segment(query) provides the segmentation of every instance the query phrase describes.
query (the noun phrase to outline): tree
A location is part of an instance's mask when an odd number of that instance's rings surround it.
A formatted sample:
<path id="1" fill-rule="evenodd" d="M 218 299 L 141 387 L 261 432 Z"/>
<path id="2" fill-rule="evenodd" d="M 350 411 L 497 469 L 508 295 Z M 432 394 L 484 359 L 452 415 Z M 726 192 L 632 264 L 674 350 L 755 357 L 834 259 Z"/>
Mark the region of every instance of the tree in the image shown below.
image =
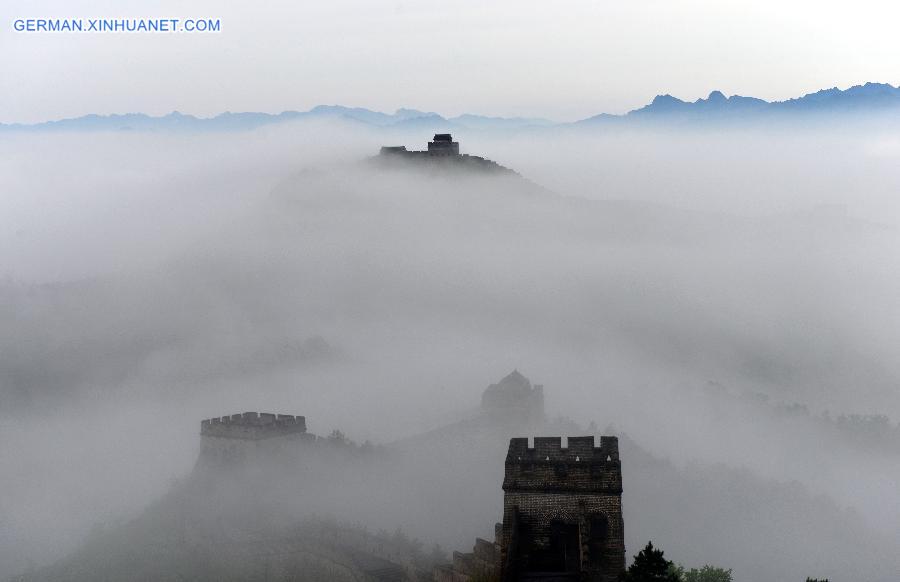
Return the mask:
<path id="1" fill-rule="evenodd" d="M 674 571 L 672 562 L 664 558 L 664 552 L 653 547 L 652 542 L 648 542 L 647 546 L 636 555 L 633 562 L 622 576 L 623 582 L 679 582 L 678 574 Z"/>
<path id="2" fill-rule="evenodd" d="M 340 445 L 344 445 L 351 444 L 349 440 L 343 432 L 338 429 L 334 429 L 331 433 L 327 438 L 327 442 Z"/>
<path id="3" fill-rule="evenodd" d="M 699 569 L 693 568 L 686 570 L 682 565 L 673 566 L 672 570 L 681 582 L 732 582 L 732 570 L 716 567 L 708 564 Z"/>

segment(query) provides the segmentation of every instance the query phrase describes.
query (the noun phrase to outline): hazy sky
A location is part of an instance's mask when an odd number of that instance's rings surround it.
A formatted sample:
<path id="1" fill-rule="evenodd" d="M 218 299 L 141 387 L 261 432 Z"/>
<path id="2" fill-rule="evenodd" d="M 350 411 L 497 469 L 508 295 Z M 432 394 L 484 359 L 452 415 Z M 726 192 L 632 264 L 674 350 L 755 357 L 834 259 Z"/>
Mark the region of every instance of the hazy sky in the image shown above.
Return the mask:
<path id="1" fill-rule="evenodd" d="M 714 89 L 777 100 L 832 86 L 844 87 L 867 81 L 900 83 L 900 38 L 895 31 L 900 5 L 888 0 L 618 0 L 570 0 L 563 2 L 524 0 L 393 0 L 268 1 L 261 3 L 206 1 L 197 2 L 104 0 L 5 0 L 0 8 L 0 122 L 30 122 L 89 113 L 142 112 L 161 114 L 174 110 L 206 116 L 224 111 L 306 109 L 318 104 L 343 104 L 390 110 L 405 106 L 437 111 L 448 116 L 465 112 L 575 119 L 602 112 L 623 112 L 644 104 L 659 92 L 692 100 Z M 12 29 L 15 18 L 74 18 L 219 18 L 223 30 L 217 34 L 110 34 L 20 33 Z"/>

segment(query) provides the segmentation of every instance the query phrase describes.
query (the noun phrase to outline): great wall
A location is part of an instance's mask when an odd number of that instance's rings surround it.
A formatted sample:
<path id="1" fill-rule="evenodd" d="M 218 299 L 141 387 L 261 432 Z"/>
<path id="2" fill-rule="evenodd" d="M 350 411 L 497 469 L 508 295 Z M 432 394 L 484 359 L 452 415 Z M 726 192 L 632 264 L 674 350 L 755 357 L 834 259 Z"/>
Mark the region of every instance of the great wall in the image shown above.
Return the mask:
<path id="1" fill-rule="evenodd" d="M 409 150 L 404 146 L 383 146 L 373 161 L 383 166 L 393 166 L 402 164 L 405 169 L 411 166 L 433 169 L 474 171 L 480 173 L 514 175 L 519 175 L 514 171 L 486 158 L 467 154 L 460 154 L 459 143 L 454 141 L 451 134 L 435 134 L 433 140 L 427 143 L 427 150 Z"/>
<path id="2" fill-rule="evenodd" d="M 358 579 L 385 580 L 431 580 L 438 582 L 467 582 L 476 580 L 533 581 L 581 580 L 587 582 L 615 582 L 625 567 L 624 527 L 621 506 L 622 478 L 617 437 L 602 436 L 598 447 L 593 436 L 571 436 L 564 444 L 562 437 L 536 436 L 531 447 L 527 437 L 510 438 L 504 466 L 502 522 L 496 524 L 492 542 L 478 537 L 471 552 L 453 552 L 451 563 L 438 565 L 429 573 L 418 572 L 410 556 L 386 554 L 366 536 L 356 536 L 352 544 L 346 541 L 314 551 L 308 543 L 296 541 L 294 551 L 288 538 L 278 541 L 278 552 L 265 545 L 270 553 L 305 553 L 345 569 Z M 201 445 L 197 468 L 228 466 L 328 441 L 306 431 L 306 417 L 271 413 L 247 412 L 203 420 L 200 427 Z M 486 389 L 482 398 L 482 413 L 488 421 L 509 427 L 531 426 L 544 415 L 544 387 L 532 384 L 516 370 Z M 349 557 L 339 558 L 342 551 Z"/>

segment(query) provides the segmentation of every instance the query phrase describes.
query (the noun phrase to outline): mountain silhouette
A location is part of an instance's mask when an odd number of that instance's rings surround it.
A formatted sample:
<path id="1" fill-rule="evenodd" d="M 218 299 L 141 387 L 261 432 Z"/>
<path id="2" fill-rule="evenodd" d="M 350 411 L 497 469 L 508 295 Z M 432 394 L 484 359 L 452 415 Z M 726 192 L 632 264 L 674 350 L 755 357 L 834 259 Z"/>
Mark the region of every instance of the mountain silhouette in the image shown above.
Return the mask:
<path id="1" fill-rule="evenodd" d="M 603 113 L 571 123 L 559 123 L 540 118 L 506 117 L 491 117 L 468 113 L 448 118 L 437 113 L 405 108 L 398 109 L 391 114 L 360 107 L 348 107 L 340 105 L 319 105 L 307 111 L 288 110 L 277 114 L 258 112 L 226 112 L 210 118 L 203 118 L 174 111 L 164 116 L 152 116 L 142 113 L 101 115 L 91 114 L 79 117 L 31 124 L 0 124 L 0 131 L 38 131 L 55 130 L 78 131 L 225 131 L 247 130 L 282 122 L 309 119 L 330 119 L 377 128 L 416 129 L 420 128 L 467 129 L 476 131 L 529 130 L 571 126 L 584 127 L 598 124 L 649 123 L 658 121 L 717 122 L 729 120 L 750 121 L 771 121 L 841 116 L 882 115 L 900 111 L 900 88 L 884 83 L 871 82 L 844 89 L 830 88 L 783 101 L 768 101 L 753 97 L 737 95 L 727 96 L 719 90 L 712 91 L 707 98 L 685 101 L 668 94 L 657 95 L 649 104 L 622 115 Z"/>

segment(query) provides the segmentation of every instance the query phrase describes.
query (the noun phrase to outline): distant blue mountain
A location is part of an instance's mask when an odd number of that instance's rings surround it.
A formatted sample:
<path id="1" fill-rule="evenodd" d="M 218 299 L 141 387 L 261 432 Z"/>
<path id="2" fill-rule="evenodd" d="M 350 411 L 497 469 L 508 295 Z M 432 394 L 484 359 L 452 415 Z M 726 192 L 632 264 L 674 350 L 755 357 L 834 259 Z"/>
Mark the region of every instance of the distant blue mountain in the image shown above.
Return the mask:
<path id="1" fill-rule="evenodd" d="M 348 107 L 337 105 L 319 105 L 306 112 L 288 111 L 277 114 L 254 112 L 231 113 L 227 112 L 211 118 L 200 118 L 175 112 L 162 116 L 151 116 L 139 113 L 103 115 L 90 114 L 81 117 L 33 124 L 0 124 L 0 130 L 40 131 L 53 130 L 84 131 L 124 131 L 128 130 L 147 131 L 224 131 L 246 130 L 290 120 L 307 119 L 338 119 L 368 126 L 402 129 L 407 128 L 431 128 L 448 131 L 461 128 L 478 130 L 499 129 L 517 129 L 535 126 L 553 126 L 554 122 L 542 119 L 487 117 L 466 114 L 449 120 L 436 113 L 402 108 L 391 114 L 358 107 Z"/>
<path id="2" fill-rule="evenodd" d="M 163 116 L 155 117 L 140 113 L 101 115 L 92 114 L 76 118 L 45 122 L 31 125 L 19 124 L 0 124 L 0 130 L 19 130 L 32 131 L 51 130 L 74 131 L 157 131 L 242 130 L 255 128 L 264 125 L 298 118 L 309 114 L 292 111 L 287 111 L 276 115 L 250 112 L 238 113 L 225 112 L 213 118 L 206 119 L 174 112 Z"/>
<path id="3" fill-rule="evenodd" d="M 894 87 L 888 84 L 870 82 L 863 85 L 858 85 L 842 91 L 836 88 L 826 89 L 797 98 L 771 104 L 775 109 L 790 111 L 802 110 L 809 111 L 833 111 L 837 110 L 852 111 L 871 111 L 889 108 L 896 108 L 900 103 L 900 87 Z"/>
<path id="4" fill-rule="evenodd" d="M 417 117 L 409 117 L 391 124 L 391 128 L 404 129 L 423 130 L 427 132 L 439 133 L 452 131 L 460 127 L 441 116 L 435 113 L 431 113 Z"/>
<path id="5" fill-rule="evenodd" d="M 398 120 L 394 116 L 380 112 L 358 107 L 352 108 L 336 105 L 318 105 L 305 114 L 306 116 L 313 117 L 336 117 L 354 120 L 377 126 L 388 125 Z"/>
<path id="6" fill-rule="evenodd" d="M 887 84 L 868 83 L 843 90 L 835 88 L 820 91 L 784 101 L 769 102 L 761 99 L 735 95 L 727 97 L 719 91 L 712 91 L 707 98 L 690 102 L 681 100 L 668 94 L 655 97 L 651 103 L 621 116 L 602 114 L 575 123 L 580 124 L 613 123 L 636 120 L 647 121 L 707 121 L 771 119 L 801 119 L 820 114 L 838 115 L 895 112 L 900 113 L 900 88 Z"/>
<path id="7" fill-rule="evenodd" d="M 810 119 L 848 115 L 885 114 L 900 114 L 900 87 L 879 83 L 867 83 L 843 90 L 836 88 L 822 90 L 789 100 L 770 102 L 757 98 L 734 95 L 727 97 L 720 91 L 712 91 L 707 98 L 690 102 L 681 100 L 668 94 L 655 97 L 648 105 L 621 115 L 601 114 L 570 124 L 557 123 L 546 119 L 513 117 L 509 118 L 465 114 L 448 119 L 436 113 L 402 108 L 391 114 L 358 107 L 348 107 L 337 105 L 319 105 L 308 111 L 287 111 L 277 114 L 256 112 L 226 113 L 210 118 L 201 118 L 176 112 L 156 117 L 140 113 L 101 115 L 92 114 L 75 118 L 32 124 L 0 124 L 0 131 L 39 131 L 56 130 L 79 131 L 230 131 L 247 130 L 292 120 L 311 119 L 337 119 L 372 127 L 404 129 L 497 131 L 502 130 L 518 131 L 539 128 L 570 126 L 587 127 L 600 124 L 615 124 L 673 122 L 705 123 L 709 122 Z"/>
<path id="8" fill-rule="evenodd" d="M 437 116 L 438 114 L 434 112 L 425 112 L 414 109 L 400 108 L 394 113 L 393 118 L 396 119 L 404 120 Z"/>
<path id="9" fill-rule="evenodd" d="M 719 91 L 712 91 L 706 99 L 699 99 L 693 102 L 686 102 L 669 95 L 658 96 L 649 104 L 628 114 L 630 116 L 638 116 L 694 113 L 702 115 L 720 115 L 724 113 L 744 113 L 760 111 L 770 104 L 763 100 L 751 97 L 735 96 L 727 97 Z"/>
<path id="10" fill-rule="evenodd" d="M 449 119 L 449 121 L 456 125 L 472 129 L 496 130 L 501 129 L 520 129 L 532 127 L 546 127 L 556 125 L 556 122 L 541 118 L 528 118 L 516 117 L 510 118 L 485 116 L 470 114 L 465 114 Z"/>

